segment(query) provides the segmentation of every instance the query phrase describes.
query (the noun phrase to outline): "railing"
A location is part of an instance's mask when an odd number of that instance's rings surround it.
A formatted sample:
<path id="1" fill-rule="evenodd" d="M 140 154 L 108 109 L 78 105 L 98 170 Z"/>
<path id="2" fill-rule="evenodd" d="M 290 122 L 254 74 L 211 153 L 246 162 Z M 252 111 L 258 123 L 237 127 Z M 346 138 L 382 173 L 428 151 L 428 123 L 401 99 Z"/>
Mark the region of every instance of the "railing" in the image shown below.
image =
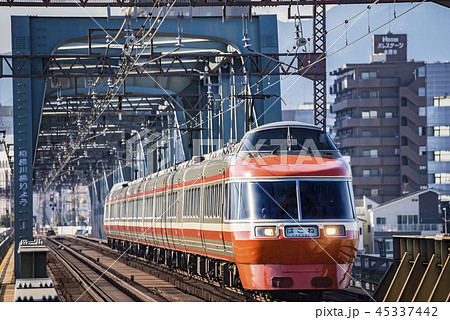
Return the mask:
<path id="1" fill-rule="evenodd" d="M 441 230 L 441 224 L 399 224 L 395 225 L 375 225 L 374 231 L 377 232 L 409 232 L 414 231 L 433 231 L 440 232 Z"/>
<path id="2" fill-rule="evenodd" d="M 374 292 L 377 288 L 381 281 L 384 275 L 390 267 L 393 261 L 391 258 L 381 257 L 371 255 L 359 254 L 357 257 L 353 266 L 352 277 L 350 284 L 350 286 L 355 287 L 360 287 L 367 291 Z"/>

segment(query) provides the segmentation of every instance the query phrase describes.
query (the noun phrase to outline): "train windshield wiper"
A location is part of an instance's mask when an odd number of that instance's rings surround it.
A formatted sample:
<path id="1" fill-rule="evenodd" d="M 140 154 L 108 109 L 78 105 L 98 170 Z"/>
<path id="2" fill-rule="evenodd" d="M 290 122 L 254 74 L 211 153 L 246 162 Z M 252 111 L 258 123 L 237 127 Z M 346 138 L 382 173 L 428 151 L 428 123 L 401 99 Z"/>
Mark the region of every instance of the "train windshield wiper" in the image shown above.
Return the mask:
<path id="1" fill-rule="evenodd" d="M 281 145 L 278 145 L 278 146 L 274 148 L 271 152 L 272 155 L 276 153 L 281 147 Z"/>

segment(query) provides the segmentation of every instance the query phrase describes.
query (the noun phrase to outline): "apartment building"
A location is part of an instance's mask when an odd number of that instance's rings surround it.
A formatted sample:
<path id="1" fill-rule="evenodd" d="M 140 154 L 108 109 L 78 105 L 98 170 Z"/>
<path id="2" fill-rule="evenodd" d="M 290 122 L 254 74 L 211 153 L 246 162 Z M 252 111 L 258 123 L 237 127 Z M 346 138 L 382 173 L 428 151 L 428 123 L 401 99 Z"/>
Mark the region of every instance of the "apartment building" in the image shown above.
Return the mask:
<path id="1" fill-rule="evenodd" d="M 426 146 L 427 142 L 427 133 L 425 63 L 412 61 L 394 61 L 406 59 L 406 55 L 388 59 L 382 54 L 373 56 L 371 64 L 347 64 L 330 74 L 336 78 L 330 90 L 336 97 L 331 109 L 337 116 L 334 128 L 335 140 L 343 155 L 349 156 L 353 173 L 355 198 L 362 199 L 365 195 L 380 204 L 415 191 L 428 187 Z M 389 40 L 395 39 L 395 35 L 390 35 Z M 390 47 L 386 43 L 382 46 Z"/>

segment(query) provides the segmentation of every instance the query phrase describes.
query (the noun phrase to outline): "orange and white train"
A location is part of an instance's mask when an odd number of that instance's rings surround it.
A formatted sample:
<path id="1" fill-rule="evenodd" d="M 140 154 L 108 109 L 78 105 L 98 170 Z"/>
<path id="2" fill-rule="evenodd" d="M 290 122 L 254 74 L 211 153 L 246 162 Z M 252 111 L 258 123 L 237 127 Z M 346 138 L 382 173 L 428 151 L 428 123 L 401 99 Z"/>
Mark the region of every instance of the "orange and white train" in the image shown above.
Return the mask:
<path id="1" fill-rule="evenodd" d="M 348 286 L 353 263 L 356 255 L 359 232 L 355 215 L 350 168 L 328 136 L 317 127 L 296 122 L 277 122 L 249 131 L 238 144 L 152 174 L 138 180 L 114 185 L 105 202 L 104 228 L 108 242 L 112 247 L 146 257 L 151 260 L 207 277 L 231 286 L 240 286 L 249 290 L 321 290 L 340 289 Z"/>

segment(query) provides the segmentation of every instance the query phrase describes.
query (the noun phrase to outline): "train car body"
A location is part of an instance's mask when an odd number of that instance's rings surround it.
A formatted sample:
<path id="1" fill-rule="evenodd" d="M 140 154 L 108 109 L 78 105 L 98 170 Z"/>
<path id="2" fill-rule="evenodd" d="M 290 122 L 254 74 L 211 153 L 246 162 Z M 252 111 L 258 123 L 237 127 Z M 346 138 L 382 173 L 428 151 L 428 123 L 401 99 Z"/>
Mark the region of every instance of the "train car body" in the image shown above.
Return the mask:
<path id="1" fill-rule="evenodd" d="M 248 290 L 311 290 L 340 289 L 348 286 L 353 262 L 357 252 L 358 230 L 355 216 L 350 167 L 342 158 L 330 138 L 316 127 L 295 122 L 281 122 L 263 126 L 248 132 L 239 144 L 190 161 L 132 182 L 114 185 L 105 202 L 105 231 L 109 244 L 123 250 L 131 245 L 133 252 L 164 263 L 220 280 L 230 285 L 239 285 Z"/>

